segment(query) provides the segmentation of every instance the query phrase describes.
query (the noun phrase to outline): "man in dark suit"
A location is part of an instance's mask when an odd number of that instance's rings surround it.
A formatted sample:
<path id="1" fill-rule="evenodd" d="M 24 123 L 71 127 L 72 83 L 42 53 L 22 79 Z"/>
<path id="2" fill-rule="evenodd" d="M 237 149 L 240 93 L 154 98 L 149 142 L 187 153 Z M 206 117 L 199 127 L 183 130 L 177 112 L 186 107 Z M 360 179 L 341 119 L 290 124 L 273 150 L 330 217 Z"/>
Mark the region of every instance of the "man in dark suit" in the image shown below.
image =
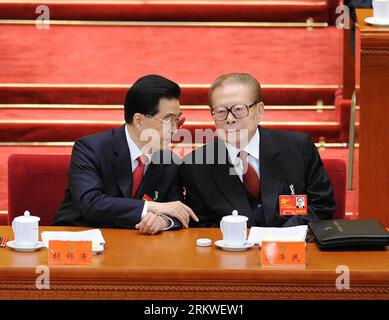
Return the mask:
<path id="1" fill-rule="evenodd" d="M 181 117 L 179 101 L 180 89 L 176 83 L 157 75 L 148 75 L 137 80 L 133 86 L 129 89 L 124 103 L 126 124 L 122 127 L 82 138 L 76 141 L 73 148 L 70 167 L 68 173 L 69 185 L 65 192 L 65 197 L 57 212 L 54 225 L 68 225 L 102 227 L 135 228 L 146 234 L 155 234 L 163 230 L 179 228 L 181 225 L 188 228 L 189 218 L 198 219 L 191 209 L 181 202 L 182 188 L 178 183 L 177 177 L 180 161 L 168 148 L 172 134 L 177 130 Z"/>
<path id="2" fill-rule="evenodd" d="M 217 133 L 215 140 L 186 156 L 180 170 L 182 181 L 186 190 L 186 202 L 199 217 L 200 222 L 192 226 L 207 227 L 219 227 L 219 223 L 223 216 L 231 214 L 234 209 L 240 214 L 248 217 L 248 226 L 286 227 L 306 224 L 310 221 L 332 218 L 335 207 L 333 189 L 316 148 L 309 136 L 304 133 L 265 129 L 257 124 L 263 119 L 264 107 L 260 94 L 260 85 L 256 79 L 248 74 L 234 73 L 221 76 L 212 84 L 209 94 L 209 102 Z M 308 198 L 308 215 L 294 216 L 281 216 L 279 210 L 279 195 L 292 195 L 306 194 Z"/>

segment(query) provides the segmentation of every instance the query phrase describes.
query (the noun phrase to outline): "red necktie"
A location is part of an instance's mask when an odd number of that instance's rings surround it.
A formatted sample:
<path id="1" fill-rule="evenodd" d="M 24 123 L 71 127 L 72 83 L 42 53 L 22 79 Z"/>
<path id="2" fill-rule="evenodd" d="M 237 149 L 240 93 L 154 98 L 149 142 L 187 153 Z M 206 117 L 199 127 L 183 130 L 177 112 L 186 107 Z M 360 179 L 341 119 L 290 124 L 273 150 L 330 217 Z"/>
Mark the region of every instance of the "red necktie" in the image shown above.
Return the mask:
<path id="1" fill-rule="evenodd" d="M 133 175 L 132 192 L 132 198 L 134 198 L 143 180 L 144 171 L 145 167 L 145 164 L 147 160 L 147 157 L 143 154 L 136 159 L 138 161 L 138 165 L 135 169 L 132 174 Z"/>
<path id="2" fill-rule="evenodd" d="M 238 155 L 238 157 L 242 160 L 243 166 L 243 183 L 247 189 L 250 193 L 255 199 L 260 200 L 260 179 L 257 174 L 253 167 L 248 163 L 248 153 L 245 151 L 240 151 Z"/>

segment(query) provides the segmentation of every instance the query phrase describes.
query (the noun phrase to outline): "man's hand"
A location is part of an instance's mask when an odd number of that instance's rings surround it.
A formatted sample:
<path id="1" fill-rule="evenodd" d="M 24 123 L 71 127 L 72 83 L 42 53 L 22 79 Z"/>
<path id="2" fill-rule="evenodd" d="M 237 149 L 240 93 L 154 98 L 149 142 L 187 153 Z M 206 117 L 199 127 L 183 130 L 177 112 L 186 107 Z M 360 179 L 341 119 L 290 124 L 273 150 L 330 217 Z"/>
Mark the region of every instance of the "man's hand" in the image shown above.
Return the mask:
<path id="1" fill-rule="evenodd" d="M 149 201 L 148 204 L 148 212 L 158 213 L 162 213 L 168 215 L 177 219 L 180 221 L 184 228 L 188 228 L 190 218 L 197 222 L 199 221 L 198 217 L 195 214 L 191 209 L 180 201 L 166 202 L 162 203 L 158 202 L 153 202 Z"/>
<path id="2" fill-rule="evenodd" d="M 169 223 L 166 219 L 152 212 L 148 212 L 141 222 L 136 225 L 135 228 L 139 230 L 141 232 L 145 234 L 153 235 L 158 233 L 168 227 Z"/>

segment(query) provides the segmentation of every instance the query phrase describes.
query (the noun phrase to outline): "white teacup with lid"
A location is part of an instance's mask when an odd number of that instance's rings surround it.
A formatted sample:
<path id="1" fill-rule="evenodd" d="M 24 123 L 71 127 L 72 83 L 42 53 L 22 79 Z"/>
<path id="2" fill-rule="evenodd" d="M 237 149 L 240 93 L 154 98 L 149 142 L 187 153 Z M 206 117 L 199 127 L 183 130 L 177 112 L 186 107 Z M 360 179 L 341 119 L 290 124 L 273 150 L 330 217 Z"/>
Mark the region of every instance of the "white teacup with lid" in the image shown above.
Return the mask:
<path id="1" fill-rule="evenodd" d="M 247 235 L 247 225 L 248 217 L 240 215 L 238 215 L 238 211 L 233 210 L 232 215 L 224 216 L 220 222 L 220 226 L 223 236 L 223 241 L 225 246 L 242 246 L 246 243 Z"/>
<path id="2" fill-rule="evenodd" d="M 23 216 L 19 216 L 15 218 L 12 222 L 12 227 L 14 234 L 15 246 L 20 247 L 28 248 L 36 246 L 38 241 L 39 225 L 40 218 L 36 216 L 31 216 L 29 211 L 25 211 Z"/>
<path id="3" fill-rule="evenodd" d="M 372 2 L 374 18 L 377 22 L 384 22 L 388 23 L 389 21 L 389 0 L 373 0 Z"/>

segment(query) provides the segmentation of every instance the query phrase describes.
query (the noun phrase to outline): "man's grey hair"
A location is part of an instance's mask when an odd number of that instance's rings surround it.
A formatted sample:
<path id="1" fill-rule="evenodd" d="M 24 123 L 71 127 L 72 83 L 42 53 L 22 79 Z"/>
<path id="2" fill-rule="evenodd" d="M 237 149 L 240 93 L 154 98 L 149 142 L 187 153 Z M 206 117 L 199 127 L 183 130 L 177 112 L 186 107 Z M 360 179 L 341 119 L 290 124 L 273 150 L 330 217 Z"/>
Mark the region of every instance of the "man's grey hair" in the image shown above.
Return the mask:
<path id="1" fill-rule="evenodd" d="M 252 89 L 253 97 L 254 100 L 259 102 L 263 100 L 261 100 L 261 88 L 260 84 L 256 78 L 251 75 L 247 73 L 228 73 L 230 74 L 225 74 L 218 77 L 212 84 L 209 90 L 208 99 L 209 106 L 213 107 L 212 106 L 212 97 L 214 92 L 217 88 L 221 87 L 226 83 L 240 83 L 249 85 Z"/>

